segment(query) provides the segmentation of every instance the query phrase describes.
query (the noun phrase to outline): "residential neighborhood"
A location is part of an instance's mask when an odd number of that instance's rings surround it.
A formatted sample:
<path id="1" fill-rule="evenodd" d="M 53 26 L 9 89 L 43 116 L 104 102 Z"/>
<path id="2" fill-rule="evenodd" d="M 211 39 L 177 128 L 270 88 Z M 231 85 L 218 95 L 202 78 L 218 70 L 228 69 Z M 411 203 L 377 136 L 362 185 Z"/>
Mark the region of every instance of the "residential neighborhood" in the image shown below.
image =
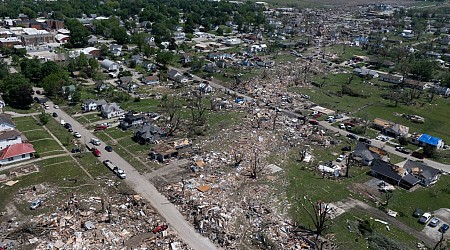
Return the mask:
<path id="1" fill-rule="evenodd" d="M 351 1 L 208 1 L 204 0 L 150 1 L 37 1 L 25 0 L 0 2 L 0 221 L 0 249 L 321 249 L 450 249 L 450 117 L 448 113 L 450 90 L 450 3 L 446 1 L 389 0 L 382 3 L 367 0 Z"/>

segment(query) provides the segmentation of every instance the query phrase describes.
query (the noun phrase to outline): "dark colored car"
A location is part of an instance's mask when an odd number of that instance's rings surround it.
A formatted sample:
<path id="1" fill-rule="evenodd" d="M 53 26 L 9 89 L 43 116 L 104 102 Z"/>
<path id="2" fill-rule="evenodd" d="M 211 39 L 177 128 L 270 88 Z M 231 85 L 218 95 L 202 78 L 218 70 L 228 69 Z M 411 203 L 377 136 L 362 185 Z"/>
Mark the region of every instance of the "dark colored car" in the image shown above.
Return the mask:
<path id="1" fill-rule="evenodd" d="M 72 148 L 71 151 L 71 153 L 79 153 L 82 151 L 78 148 Z"/>
<path id="2" fill-rule="evenodd" d="M 68 129 L 68 132 L 72 133 L 73 131 L 73 130 L 70 126 Z"/>
<path id="3" fill-rule="evenodd" d="M 64 125 L 64 129 L 65 128 L 67 129 L 72 128 L 71 124 L 67 123 L 65 123 Z"/>
<path id="4" fill-rule="evenodd" d="M 41 91 L 37 90 L 35 93 L 40 95 L 41 93 Z"/>
<path id="5" fill-rule="evenodd" d="M 344 148 L 343 146 L 341 150 L 344 151 L 351 151 L 351 146 L 344 146 Z"/>
<path id="6" fill-rule="evenodd" d="M 355 139 L 356 141 L 357 137 L 357 136 L 353 134 L 349 133 L 348 135 L 347 133 L 347 137 L 351 139 Z"/>
<path id="7" fill-rule="evenodd" d="M 105 146 L 105 150 L 108 152 L 112 152 L 113 150 L 114 149 L 110 146 Z"/>
<path id="8" fill-rule="evenodd" d="M 53 112 L 52 115 L 54 117 L 58 117 L 57 113 Z"/>
<path id="9" fill-rule="evenodd" d="M 420 209 L 418 208 L 417 207 L 413 213 L 413 216 L 417 218 L 419 218 L 423 213 L 424 212 Z"/>
<path id="10" fill-rule="evenodd" d="M 446 233 L 448 231 L 449 227 L 449 225 L 448 224 L 444 224 L 439 228 L 439 232 L 444 233 Z"/>
<path id="11" fill-rule="evenodd" d="M 419 159 L 423 159 L 424 157 L 425 156 L 421 153 L 417 152 L 412 152 L 411 156 L 412 156 Z"/>
<path id="12" fill-rule="evenodd" d="M 361 137 L 357 140 L 364 143 L 371 144 L 371 140 L 366 138 Z"/>
<path id="13" fill-rule="evenodd" d="M 309 123 L 313 125 L 319 125 L 319 122 L 316 120 L 309 120 Z"/>

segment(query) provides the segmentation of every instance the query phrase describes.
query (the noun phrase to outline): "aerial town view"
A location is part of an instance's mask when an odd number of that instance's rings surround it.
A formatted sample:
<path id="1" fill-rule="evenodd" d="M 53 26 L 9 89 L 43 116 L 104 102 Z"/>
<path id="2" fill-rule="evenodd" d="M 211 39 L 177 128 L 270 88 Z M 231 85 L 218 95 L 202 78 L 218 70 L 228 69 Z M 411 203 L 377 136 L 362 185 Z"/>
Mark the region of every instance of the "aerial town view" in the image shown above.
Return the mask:
<path id="1" fill-rule="evenodd" d="M 0 6 L 0 250 L 21 249 L 77 250 L 116 249 L 209 250 L 221 249 L 252 250 L 384 250 L 450 250 L 450 117 L 450 0 L 427 0 L 278 0 L 254 1 L 196 0 L 1 0 Z"/>

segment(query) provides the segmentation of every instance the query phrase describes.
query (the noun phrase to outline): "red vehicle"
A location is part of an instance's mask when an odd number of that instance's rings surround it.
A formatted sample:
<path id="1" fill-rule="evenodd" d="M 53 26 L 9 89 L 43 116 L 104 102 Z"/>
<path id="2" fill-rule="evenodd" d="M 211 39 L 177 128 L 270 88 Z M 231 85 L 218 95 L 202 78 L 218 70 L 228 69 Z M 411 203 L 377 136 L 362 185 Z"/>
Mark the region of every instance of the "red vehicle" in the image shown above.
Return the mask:
<path id="1" fill-rule="evenodd" d="M 92 150 L 93 153 L 95 157 L 100 157 L 101 156 L 101 152 L 97 149 L 96 148 Z"/>
<path id="2" fill-rule="evenodd" d="M 159 225 L 155 227 L 152 231 L 152 233 L 156 234 L 156 233 L 164 231 L 169 227 L 166 225 Z"/>
<path id="3" fill-rule="evenodd" d="M 315 125 L 319 125 L 319 122 L 316 120 L 309 120 L 309 123 Z"/>
<path id="4" fill-rule="evenodd" d="M 94 131 L 100 131 L 104 130 L 108 128 L 107 126 L 101 125 L 103 126 L 99 126 L 94 129 Z"/>

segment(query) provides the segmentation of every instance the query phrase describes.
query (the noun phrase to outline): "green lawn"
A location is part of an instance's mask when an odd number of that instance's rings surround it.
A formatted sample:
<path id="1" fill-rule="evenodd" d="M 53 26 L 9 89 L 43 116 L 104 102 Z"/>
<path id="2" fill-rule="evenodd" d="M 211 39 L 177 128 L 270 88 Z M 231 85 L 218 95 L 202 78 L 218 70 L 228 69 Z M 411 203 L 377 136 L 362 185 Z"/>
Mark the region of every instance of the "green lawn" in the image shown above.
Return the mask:
<path id="1" fill-rule="evenodd" d="M 138 102 L 131 101 L 124 103 L 121 104 L 121 108 L 125 110 L 133 110 L 137 112 L 150 112 L 159 110 L 160 100 L 154 99 L 155 98 L 151 98 L 149 99 L 142 99 Z"/>
<path id="2" fill-rule="evenodd" d="M 358 229 L 358 221 L 367 220 L 369 221 L 374 234 L 381 235 L 395 242 L 399 245 L 403 246 L 403 249 L 414 249 L 418 240 L 411 235 L 390 225 L 389 224 L 390 231 L 387 230 L 384 224 L 379 223 L 360 211 L 352 210 L 341 215 L 334 220 L 330 231 L 334 234 L 336 243 L 340 249 L 366 249 L 368 245 L 368 242 Z"/>
<path id="3" fill-rule="evenodd" d="M 335 54 L 343 61 L 351 59 L 354 55 L 365 56 L 368 54 L 359 47 L 352 46 L 352 47 L 344 45 L 339 44 L 337 45 L 333 45 L 328 47 L 324 47 L 323 50 L 328 53 L 332 53 Z"/>
<path id="4" fill-rule="evenodd" d="M 13 122 L 16 124 L 16 128 L 20 131 L 22 132 L 31 130 L 42 129 L 42 126 L 38 125 L 36 120 L 32 117 L 29 116 L 25 117 L 21 117 L 13 118 Z"/>
<path id="5" fill-rule="evenodd" d="M 74 139 L 74 138 L 72 134 L 67 131 L 59 122 L 54 119 L 50 119 L 46 126 L 51 132 L 51 133 L 55 135 L 62 144 L 68 148 L 72 148 L 70 147 L 74 144 L 72 143 Z"/>
<path id="6" fill-rule="evenodd" d="M 434 185 L 430 187 L 421 187 L 417 190 L 411 192 L 401 189 L 395 190 L 393 197 L 389 202 L 389 208 L 400 213 L 399 220 L 410 226 L 419 230 L 423 229 L 423 225 L 417 223 L 417 219 L 412 216 L 415 208 L 419 208 L 424 211 L 433 211 L 442 208 L 450 208 L 450 176 L 446 175 L 442 175 L 439 181 Z"/>
<path id="7" fill-rule="evenodd" d="M 0 209 L 3 210 L 6 204 L 13 201 L 22 213 L 28 214 L 32 213 L 28 208 L 30 201 L 13 199 L 14 195 L 21 189 L 26 188 L 30 188 L 34 185 L 42 183 L 48 184 L 54 187 L 74 187 L 91 182 L 89 178 L 82 169 L 77 166 L 70 157 L 61 157 L 40 161 L 42 162 L 37 163 L 40 167 L 40 171 L 29 175 L 18 178 L 19 182 L 11 187 L 4 186 L 3 188 L 0 188 L 0 195 L 3 199 L 0 199 Z M 57 201 L 54 194 L 50 196 L 49 200 L 46 200 L 44 206 L 37 211 L 42 212 L 49 212 L 44 208 L 47 206 L 51 206 L 52 203 Z M 74 189 L 59 189 L 60 193 L 70 193 L 74 191 Z M 69 179 L 77 179 L 77 182 L 69 181 Z"/>
<path id="8" fill-rule="evenodd" d="M 42 156 L 46 156 L 58 154 L 65 153 L 65 152 L 61 147 L 55 140 L 51 139 L 44 139 L 46 140 L 42 140 L 31 142 L 33 145 L 36 151 Z"/>

